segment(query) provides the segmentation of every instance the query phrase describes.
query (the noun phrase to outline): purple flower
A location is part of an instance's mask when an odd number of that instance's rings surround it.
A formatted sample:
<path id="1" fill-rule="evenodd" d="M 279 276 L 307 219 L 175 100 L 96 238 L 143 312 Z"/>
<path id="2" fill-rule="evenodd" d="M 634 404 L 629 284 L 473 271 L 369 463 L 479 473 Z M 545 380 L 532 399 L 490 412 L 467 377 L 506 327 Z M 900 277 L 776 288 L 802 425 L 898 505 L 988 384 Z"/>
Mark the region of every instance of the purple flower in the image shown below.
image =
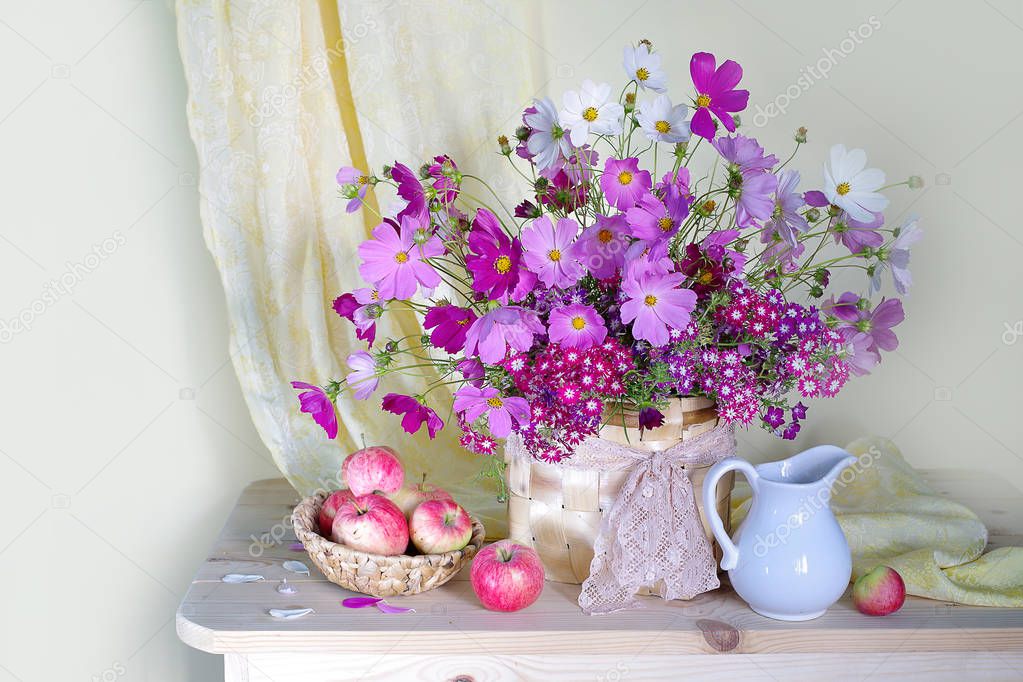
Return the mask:
<path id="1" fill-rule="evenodd" d="M 596 223 L 583 232 L 578 241 L 578 256 L 589 273 L 600 280 L 613 277 L 624 264 L 626 251 L 629 245 L 625 216 L 619 214 L 609 217 L 597 214 Z"/>
<path id="2" fill-rule="evenodd" d="M 512 239 L 505 233 L 498 220 L 489 210 L 479 208 L 468 238 L 470 252 L 465 258 L 467 268 L 473 275 L 472 287 L 474 291 L 484 294 L 489 298 L 506 302 L 519 283 L 522 270 L 520 264 L 522 253 L 518 238 Z"/>
<path id="3" fill-rule="evenodd" d="M 799 422 L 792 422 L 785 429 L 782 434 L 782 438 L 788 440 L 794 440 L 797 436 L 801 428 Z"/>
<path id="4" fill-rule="evenodd" d="M 880 250 L 878 256 L 878 261 L 874 266 L 874 272 L 871 278 L 870 285 L 871 292 L 879 291 L 881 286 L 881 277 L 886 268 L 890 267 L 895 288 L 899 294 L 906 295 L 912 283 L 912 278 L 909 270 L 910 248 L 918 242 L 923 236 L 923 232 L 918 227 L 916 218 L 912 218 L 900 228 L 897 236 L 891 246 Z"/>
<path id="5" fill-rule="evenodd" d="M 801 401 L 791 408 L 791 413 L 794 420 L 802 420 L 806 418 L 808 408 Z"/>
<path id="6" fill-rule="evenodd" d="M 816 190 L 804 192 L 803 199 L 806 205 L 819 208 L 829 206 L 830 203 L 822 191 Z"/>
<path id="7" fill-rule="evenodd" d="M 465 353 L 470 356 L 477 355 L 483 362 L 493 364 L 504 358 L 508 347 L 518 351 L 527 351 L 532 347 L 534 334 L 543 334 L 545 330 L 536 313 L 519 308 L 506 306 L 494 309 L 475 321 L 470 327 L 466 335 Z"/>
<path id="8" fill-rule="evenodd" d="M 657 428 L 663 425 L 664 421 L 664 416 L 660 411 L 653 407 L 648 406 L 641 409 L 638 415 L 638 421 L 641 430 Z"/>
<path id="9" fill-rule="evenodd" d="M 568 287 L 576 283 L 583 273 L 583 269 L 577 258 L 575 239 L 579 226 L 574 220 L 567 218 L 560 218 L 555 226 L 546 215 L 533 221 L 531 225 L 522 232 L 523 262 L 538 278 L 547 287 Z"/>
<path id="10" fill-rule="evenodd" d="M 379 383 L 379 378 L 376 372 L 376 362 L 371 354 L 365 351 L 358 351 L 347 356 L 347 363 L 353 371 L 346 376 L 347 385 L 352 388 L 355 398 L 359 400 L 367 399 L 376 389 Z"/>
<path id="11" fill-rule="evenodd" d="M 845 359 L 852 373 L 858 376 L 867 375 L 880 361 L 880 352 L 871 349 L 872 339 L 867 333 L 857 332 L 847 341 L 847 352 Z"/>
<path id="12" fill-rule="evenodd" d="M 631 157 L 623 160 L 610 158 L 605 161 L 604 170 L 600 178 L 600 186 L 609 202 L 620 210 L 626 210 L 634 205 L 651 187 L 651 177 L 648 171 L 639 169 L 637 158 Z"/>
<path id="13" fill-rule="evenodd" d="M 321 387 L 304 382 L 292 381 L 291 386 L 295 389 L 304 390 L 298 395 L 302 412 L 310 414 L 316 423 L 322 427 L 330 439 L 336 438 L 338 431 L 338 424 L 334 404 Z"/>
<path id="14" fill-rule="evenodd" d="M 675 173 L 669 172 L 664 175 L 661 181 L 656 187 L 656 191 L 673 215 L 686 216 L 694 200 L 689 186 L 690 180 L 690 173 L 688 168 L 682 167 Z"/>
<path id="15" fill-rule="evenodd" d="M 376 326 L 376 321 L 383 312 L 383 308 L 379 301 L 379 295 L 376 290 L 368 288 L 360 288 L 351 293 L 345 293 L 336 298 L 333 303 L 333 308 L 337 314 L 353 323 L 356 328 L 356 337 L 361 340 L 365 340 L 370 347 L 375 342 Z"/>
<path id="16" fill-rule="evenodd" d="M 712 144 L 722 157 L 739 167 L 740 172 L 745 173 L 756 171 L 770 171 L 779 160 L 773 155 L 765 156 L 764 150 L 755 139 L 740 135 L 729 137 L 723 137 L 713 140 Z"/>
<path id="17" fill-rule="evenodd" d="M 669 342 L 668 328 L 685 329 L 690 320 L 690 314 L 695 307 L 697 299 L 696 293 L 688 289 L 677 288 L 687 277 L 681 273 L 672 273 L 661 275 L 647 272 L 631 277 L 623 282 L 622 289 L 627 298 L 621 307 L 621 321 L 626 324 L 633 322 L 632 333 L 635 338 L 648 341 L 655 346 L 663 346 Z"/>
<path id="18" fill-rule="evenodd" d="M 343 195 L 349 200 L 345 210 L 349 213 L 353 213 L 361 207 L 369 186 L 369 177 L 362 171 L 353 167 L 342 167 L 338 172 L 336 176 L 336 181 L 342 188 Z"/>
<path id="19" fill-rule="evenodd" d="M 429 166 L 428 173 L 434 179 L 433 186 L 437 193 L 437 197 L 443 204 L 452 204 L 458 196 L 459 184 L 451 175 L 457 171 L 457 165 L 448 155 L 439 155 L 434 158 L 434 163 Z"/>
<path id="20" fill-rule="evenodd" d="M 803 216 L 798 211 L 803 205 L 803 199 L 795 191 L 800 179 L 799 171 L 792 170 L 785 170 L 778 173 L 778 187 L 776 191 L 774 209 L 770 220 L 764 224 L 764 234 L 777 234 L 790 248 L 795 248 L 797 243 L 797 235 L 804 233 L 809 230 L 809 225 Z"/>
<path id="21" fill-rule="evenodd" d="M 693 55 L 690 65 L 691 76 L 698 94 L 695 100 L 696 111 L 690 123 L 692 132 L 707 139 L 714 139 L 715 128 L 711 112 L 717 117 L 729 132 L 734 132 L 736 127 L 731 113 L 743 111 L 748 104 L 749 92 L 745 90 L 737 90 L 733 89 L 742 78 L 742 68 L 732 60 L 728 60 L 716 68 L 716 58 L 712 54 L 701 52 Z"/>
<path id="22" fill-rule="evenodd" d="M 381 408 L 394 414 L 404 414 L 401 424 L 404 430 L 410 434 L 416 433 L 425 422 L 427 426 L 428 434 L 431 439 L 444 427 L 444 423 L 433 409 L 427 407 L 412 397 L 405 395 L 391 393 L 384 396 Z"/>
<path id="23" fill-rule="evenodd" d="M 669 241 L 677 232 L 685 216 L 684 207 L 677 203 L 665 204 L 650 192 L 641 197 L 635 206 L 627 210 L 626 219 L 632 230 L 632 235 L 642 241 L 649 250 L 649 258 L 656 259 L 666 255 Z"/>
<path id="24" fill-rule="evenodd" d="M 733 187 L 732 192 L 737 193 L 735 214 L 736 226 L 741 227 L 748 227 L 771 217 L 775 206 L 772 196 L 776 191 L 778 186 L 778 177 L 772 173 L 760 171 L 751 171 L 734 175 L 735 180 L 739 180 L 738 187 Z"/>
<path id="25" fill-rule="evenodd" d="M 771 406 L 766 411 L 763 417 L 763 421 L 774 429 L 779 428 L 785 421 L 784 411 L 781 407 Z"/>
<path id="26" fill-rule="evenodd" d="M 520 425 L 528 425 L 530 418 L 530 410 L 527 401 L 520 397 L 502 397 L 497 389 L 492 387 L 480 388 L 472 386 L 464 386 L 454 393 L 454 408 L 456 412 L 464 413 L 464 417 L 467 422 L 472 422 L 487 413 L 489 428 L 492 435 L 499 438 L 507 437 L 511 432 L 513 420 Z"/>
<path id="27" fill-rule="evenodd" d="M 360 274 L 366 281 L 373 282 L 382 299 L 409 299 L 416 293 L 417 283 L 428 289 L 436 287 L 441 281 L 439 274 L 425 259 L 439 256 L 444 253 L 444 246 L 438 237 L 429 235 L 416 219 L 407 216 L 402 218 L 400 230 L 397 234 L 390 225 L 383 223 L 372 230 L 374 239 L 363 242 L 357 249 L 363 262 L 359 269 Z"/>
<path id="28" fill-rule="evenodd" d="M 554 309 L 550 314 L 548 320 L 548 333 L 551 341 L 569 348 L 584 350 L 603 343 L 607 335 L 607 330 L 602 319 L 592 307 L 577 303 Z"/>
<path id="29" fill-rule="evenodd" d="M 397 192 L 400 197 L 406 200 L 407 205 L 397 216 L 400 221 L 407 216 L 415 219 L 421 223 L 429 223 L 429 218 L 425 194 L 421 182 L 414 172 L 403 164 L 396 162 L 391 170 L 391 178 L 397 185 Z"/>
<path id="30" fill-rule="evenodd" d="M 451 305 L 443 305 L 430 308 L 427 312 L 424 319 L 424 328 L 433 330 L 430 337 L 430 341 L 433 346 L 440 348 L 451 354 L 457 353 L 464 348 L 466 336 L 469 327 L 477 319 L 477 315 L 470 309 Z"/>
<path id="31" fill-rule="evenodd" d="M 841 243 L 853 254 L 861 254 L 867 248 L 876 248 L 882 245 L 884 241 L 883 235 L 875 230 L 884 224 L 884 217 L 882 213 L 874 213 L 874 219 L 868 222 L 863 222 L 853 219 L 848 213 L 842 212 L 828 230 L 834 235 L 835 243 Z"/>
<path id="32" fill-rule="evenodd" d="M 848 344 L 856 334 L 863 333 L 870 339 L 866 349 L 876 353 L 881 350 L 894 351 L 898 346 L 898 340 L 892 329 L 903 321 L 905 317 L 901 302 L 897 299 L 884 299 L 871 311 L 869 307 L 869 302 L 852 292 L 845 292 L 837 299 L 826 304 L 823 309 L 839 321 L 838 331 Z"/>
<path id="33" fill-rule="evenodd" d="M 470 384 L 479 386 L 485 375 L 485 371 L 481 362 L 474 358 L 460 360 L 456 366 L 458 371 Z"/>

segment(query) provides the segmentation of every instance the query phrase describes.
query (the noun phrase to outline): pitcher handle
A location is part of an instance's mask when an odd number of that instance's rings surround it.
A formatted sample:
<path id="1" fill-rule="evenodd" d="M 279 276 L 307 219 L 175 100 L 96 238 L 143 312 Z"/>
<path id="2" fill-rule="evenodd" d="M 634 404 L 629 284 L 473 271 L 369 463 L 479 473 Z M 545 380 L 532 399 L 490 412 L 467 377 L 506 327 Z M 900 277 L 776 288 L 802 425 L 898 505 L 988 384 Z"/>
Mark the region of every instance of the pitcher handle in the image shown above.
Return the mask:
<path id="1" fill-rule="evenodd" d="M 702 491 L 703 497 L 703 508 L 712 531 L 722 551 L 721 568 L 725 570 L 730 570 L 736 567 L 738 559 L 738 549 L 726 531 L 717 509 L 716 488 L 719 481 L 726 473 L 735 470 L 742 472 L 746 477 L 754 493 L 757 494 L 759 476 L 753 465 L 742 459 L 735 457 L 728 457 L 712 466 L 704 479 Z"/>

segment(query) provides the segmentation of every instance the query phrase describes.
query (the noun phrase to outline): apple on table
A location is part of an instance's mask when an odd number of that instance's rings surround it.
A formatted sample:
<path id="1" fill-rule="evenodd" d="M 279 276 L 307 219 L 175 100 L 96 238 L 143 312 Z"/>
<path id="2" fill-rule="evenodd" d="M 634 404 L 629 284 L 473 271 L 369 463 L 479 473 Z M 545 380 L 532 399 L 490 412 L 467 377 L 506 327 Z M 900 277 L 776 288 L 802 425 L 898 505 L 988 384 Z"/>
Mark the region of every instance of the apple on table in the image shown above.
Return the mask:
<path id="1" fill-rule="evenodd" d="M 483 548 L 474 558 L 471 569 L 470 580 L 474 591 L 485 608 L 496 611 L 509 612 L 524 609 L 535 602 L 543 590 L 545 575 L 542 563 L 536 551 L 508 540 L 501 540 Z"/>

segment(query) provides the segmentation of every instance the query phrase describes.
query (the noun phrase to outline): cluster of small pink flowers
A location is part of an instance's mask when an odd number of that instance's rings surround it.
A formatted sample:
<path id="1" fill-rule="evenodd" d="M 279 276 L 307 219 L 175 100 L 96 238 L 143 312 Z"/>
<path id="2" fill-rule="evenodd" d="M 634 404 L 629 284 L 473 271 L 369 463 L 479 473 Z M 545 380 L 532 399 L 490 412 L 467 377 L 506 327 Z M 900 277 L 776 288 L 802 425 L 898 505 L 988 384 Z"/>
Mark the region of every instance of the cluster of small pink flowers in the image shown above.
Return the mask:
<path id="1" fill-rule="evenodd" d="M 511 355 L 500 364 L 508 373 L 516 387 L 529 401 L 531 423 L 519 429 L 529 451 L 545 461 L 558 461 L 571 453 L 572 449 L 598 429 L 604 409 L 604 399 L 621 396 L 625 393 L 624 375 L 635 368 L 630 350 L 616 340 L 609 339 L 602 344 L 585 350 L 562 347 L 558 344 L 550 344 L 533 357 L 523 353 Z"/>
<path id="2" fill-rule="evenodd" d="M 459 444 L 468 451 L 476 454 L 487 455 L 494 455 L 497 449 L 497 443 L 495 439 L 474 429 L 465 419 L 463 413 L 458 414 L 458 424 L 463 433 L 459 438 Z"/>

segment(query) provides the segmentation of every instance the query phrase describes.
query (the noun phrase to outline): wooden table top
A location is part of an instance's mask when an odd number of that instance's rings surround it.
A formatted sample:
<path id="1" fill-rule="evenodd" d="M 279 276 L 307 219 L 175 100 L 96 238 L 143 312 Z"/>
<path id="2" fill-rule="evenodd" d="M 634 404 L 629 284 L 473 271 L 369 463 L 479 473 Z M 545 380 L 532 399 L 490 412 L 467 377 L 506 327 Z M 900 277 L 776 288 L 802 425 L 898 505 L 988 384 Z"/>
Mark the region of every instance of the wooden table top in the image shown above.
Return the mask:
<path id="1" fill-rule="evenodd" d="M 424 594 L 388 600 L 416 610 L 415 614 L 386 615 L 373 609 L 349 610 L 339 602 L 355 594 L 327 582 L 304 553 L 288 548 L 296 539 L 290 527 L 290 514 L 299 497 L 283 478 L 255 482 L 246 488 L 182 602 L 177 615 L 177 632 L 184 643 L 203 651 L 232 655 L 276 653 L 336 653 L 385 654 L 399 648 L 402 654 L 464 654 L 468 649 L 490 655 L 627 653 L 646 656 L 709 653 L 780 654 L 880 652 L 1023 651 L 1023 609 L 971 607 L 912 597 L 898 613 L 880 619 L 859 615 L 847 595 L 820 619 L 799 623 L 780 622 L 756 615 L 727 586 L 687 602 L 642 598 L 644 608 L 603 616 L 586 616 L 577 607 L 578 586 L 548 582 L 540 599 L 528 609 L 510 614 L 490 612 L 480 606 L 469 584 L 467 568 L 447 585 Z M 1023 494 L 1001 478 L 959 470 L 924 471 L 925 478 L 938 491 L 971 507 L 989 527 L 990 548 L 1023 544 Z M 268 608 L 311 607 L 316 613 L 293 621 L 269 617 Z M 220 578 L 227 573 L 262 574 L 265 582 L 226 585 Z M 309 577 L 287 573 L 280 564 L 288 559 L 302 560 L 313 572 Z M 285 597 L 274 590 L 283 577 L 295 584 L 299 593 Z"/>

